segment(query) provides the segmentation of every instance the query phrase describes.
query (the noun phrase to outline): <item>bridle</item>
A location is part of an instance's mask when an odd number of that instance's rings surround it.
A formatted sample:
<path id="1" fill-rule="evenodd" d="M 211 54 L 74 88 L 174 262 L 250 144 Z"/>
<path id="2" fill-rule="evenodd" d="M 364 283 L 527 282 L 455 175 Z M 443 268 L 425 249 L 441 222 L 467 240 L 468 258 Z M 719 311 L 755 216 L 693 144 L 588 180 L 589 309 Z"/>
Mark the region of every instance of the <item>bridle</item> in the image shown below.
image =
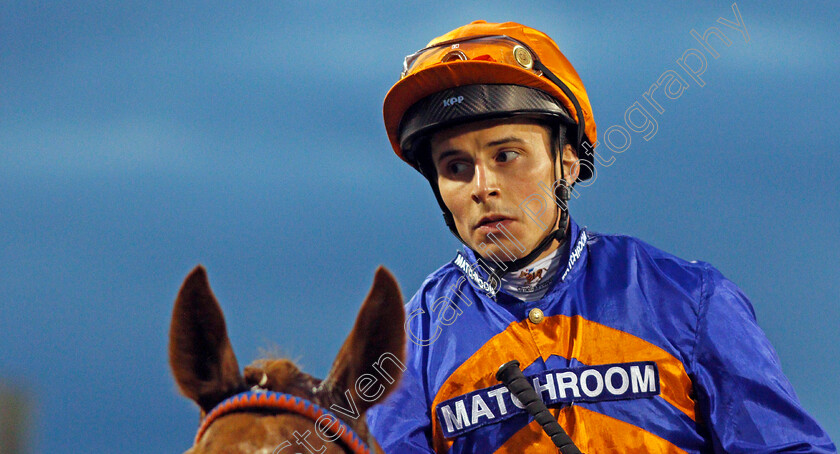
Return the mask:
<path id="1" fill-rule="evenodd" d="M 333 422 L 327 427 L 328 431 L 342 441 L 349 449 L 351 454 L 371 454 L 370 449 L 354 431 L 343 421 L 327 410 L 305 399 L 285 393 L 259 390 L 242 392 L 224 400 L 214 407 L 206 416 L 200 426 L 196 435 L 194 444 L 198 444 L 202 436 L 213 422 L 222 416 L 235 412 L 255 410 L 277 412 L 288 412 L 303 416 L 315 422 L 325 415 L 332 417 Z"/>

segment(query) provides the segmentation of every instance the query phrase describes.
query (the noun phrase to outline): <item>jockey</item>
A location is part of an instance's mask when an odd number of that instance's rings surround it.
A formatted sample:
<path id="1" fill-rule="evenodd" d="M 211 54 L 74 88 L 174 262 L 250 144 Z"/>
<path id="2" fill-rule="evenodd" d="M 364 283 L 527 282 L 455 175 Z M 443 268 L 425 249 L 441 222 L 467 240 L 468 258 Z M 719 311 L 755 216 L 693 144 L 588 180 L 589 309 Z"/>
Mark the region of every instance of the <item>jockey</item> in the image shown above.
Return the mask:
<path id="1" fill-rule="evenodd" d="M 548 35 L 518 24 L 476 21 L 432 40 L 427 47 L 405 58 L 401 79 L 389 90 L 384 102 L 384 121 L 395 154 L 427 178 L 450 230 L 465 246 L 452 261 L 430 275 L 407 305 L 408 366 L 398 391 L 368 413 L 368 425 L 387 453 L 424 453 L 557 452 L 548 436 L 494 376 L 501 365 L 515 359 L 556 420 L 584 453 L 837 452 L 827 434 L 803 409 L 782 370 L 775 352 L 756 322 L 752 305 L 738 288 L 708 263 L 684 261 L 632 237 L 595 233 L 577 225 L 568 215 L 568 201 L 575 184 L 593 177 L 596 128 L 586 90 L 575 70 Z"/>

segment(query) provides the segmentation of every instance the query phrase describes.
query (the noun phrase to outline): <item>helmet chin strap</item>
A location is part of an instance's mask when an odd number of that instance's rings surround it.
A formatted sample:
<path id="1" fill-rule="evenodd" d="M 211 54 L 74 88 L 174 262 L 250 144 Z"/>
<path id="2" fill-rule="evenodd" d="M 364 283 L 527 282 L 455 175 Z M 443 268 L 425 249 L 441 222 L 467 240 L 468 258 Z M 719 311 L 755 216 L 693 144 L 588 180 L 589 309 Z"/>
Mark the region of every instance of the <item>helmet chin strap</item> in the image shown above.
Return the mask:
<path id="1" fill-rule="evenodd" d="M 495 277 L 500 280 L 507 273 L 518 270 L 525 267 L 536 260 L 543 252 L 549 249 L 555 239 L 559 242 L 558 248 L 565 244 L 565 233 L 568 222 L 568 202 L 570 198 L 570 191 L 565 179 L 564 170 L 561 156 L 561 178 L 554 190 L 555 198 L 561 201 L 556 210 L 553 225 L 557 225 L 557 229 L 550 232 L 530 253 L 516 260 L 506 262 L 487 264 L 493 269 L 491 278 Z M 556 164 L 553 162 L 553 177 L 556 177 Z"/>
<path id="2" fill-rule="evenodd" d="M 420 170 L 427 178 L 432 188 L 438 202 L 443 212 L 442 214 L 445 222 L 450 231 L 459 241 L 472 250 L 477 257 L 481 257 L 483 262 L 492 269 L 490 278 L 496 278 L 500 280 L 505 274 L 522 268 L 533 262 L 545 251 L 550 247 L 555 239 L 560 243 L 558 247 L 562 246 L 565 242 L 565 234 L 568 223 L 568 202 L 570 198 L 570 189 L 566 181 L 562 161 L 562 148 L 561 151 L 561 179 L 557 181 L 554 191 L 555 198 L 561 202 L 555 211 L 554 224 L 558 228 L 550 232 L 529 254 L 512 261 L 502 262 L 488 261 L 463 240 L 457 230 L 452 213 L 446 206 L 434 181 L 436 172 L 422 165 Z M 554 177 L 556 178 L 556 156 L 552 164 Z"/>

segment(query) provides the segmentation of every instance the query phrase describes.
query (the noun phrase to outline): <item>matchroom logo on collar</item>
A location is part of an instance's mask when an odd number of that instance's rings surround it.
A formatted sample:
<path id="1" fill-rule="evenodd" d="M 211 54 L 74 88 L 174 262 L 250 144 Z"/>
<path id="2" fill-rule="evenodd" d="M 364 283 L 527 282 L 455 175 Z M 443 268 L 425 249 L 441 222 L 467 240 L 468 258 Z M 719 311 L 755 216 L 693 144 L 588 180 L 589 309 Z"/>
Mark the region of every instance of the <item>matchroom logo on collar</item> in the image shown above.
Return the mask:
<path id="1" fill-rule="evenodd" d="M 649 398 L 660 394 L 660 383 L 658 369 L 655 362 L 647 361 L 548 370 L 527 377 L 538 392 L 547 406 L 560 403 L 589 402 Z M 486 425 L 499 422 L 525 411 L 523 406 L 509 391 L 505 386 L 500 384 L 468 393 L 440 403 L 436 408 L 437 418 L 441 425 L 446 438 L 456 437 Z"/>
<path id="2" fill-rule="evenodd" d="M 484 270 L 480 260 L 475 265 L 471 265 L 463 254 L 459 250 L 453 263 L 460 268 L 463 274 L 469 278 L 473 283 L 490 297 L 495 298 L 500 286 L 498 279 L 492 278 L 490 280 L 486 280 L 481 277 L 477 270 L 479 269 Z"/>

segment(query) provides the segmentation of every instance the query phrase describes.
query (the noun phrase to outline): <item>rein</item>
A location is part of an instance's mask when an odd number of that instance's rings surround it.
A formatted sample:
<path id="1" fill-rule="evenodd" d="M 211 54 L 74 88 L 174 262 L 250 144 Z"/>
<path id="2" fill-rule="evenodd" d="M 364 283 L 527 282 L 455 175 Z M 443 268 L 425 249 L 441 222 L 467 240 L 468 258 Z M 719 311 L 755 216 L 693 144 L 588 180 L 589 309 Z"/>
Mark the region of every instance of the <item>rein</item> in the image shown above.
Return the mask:
<path id="1" fill-rule="evenodd" d="M 247 391 L 233 396 L 224 400 L 211 410 L 201 424 L 195 438 L 196 445 L 212 423 L 222 416 L 235 412 L 253 410 L 267 410 L 277 412 L 288 412 L 303 416 L 315 422 L 325 415 L 332 417 L 334 421 L 326 428 L 345 444 L 353 454 L 370 454 L 370 450 L 357 434 L 344 422 L 327 410 L 307 400 L 289 394 L 271 391 Z"/>

